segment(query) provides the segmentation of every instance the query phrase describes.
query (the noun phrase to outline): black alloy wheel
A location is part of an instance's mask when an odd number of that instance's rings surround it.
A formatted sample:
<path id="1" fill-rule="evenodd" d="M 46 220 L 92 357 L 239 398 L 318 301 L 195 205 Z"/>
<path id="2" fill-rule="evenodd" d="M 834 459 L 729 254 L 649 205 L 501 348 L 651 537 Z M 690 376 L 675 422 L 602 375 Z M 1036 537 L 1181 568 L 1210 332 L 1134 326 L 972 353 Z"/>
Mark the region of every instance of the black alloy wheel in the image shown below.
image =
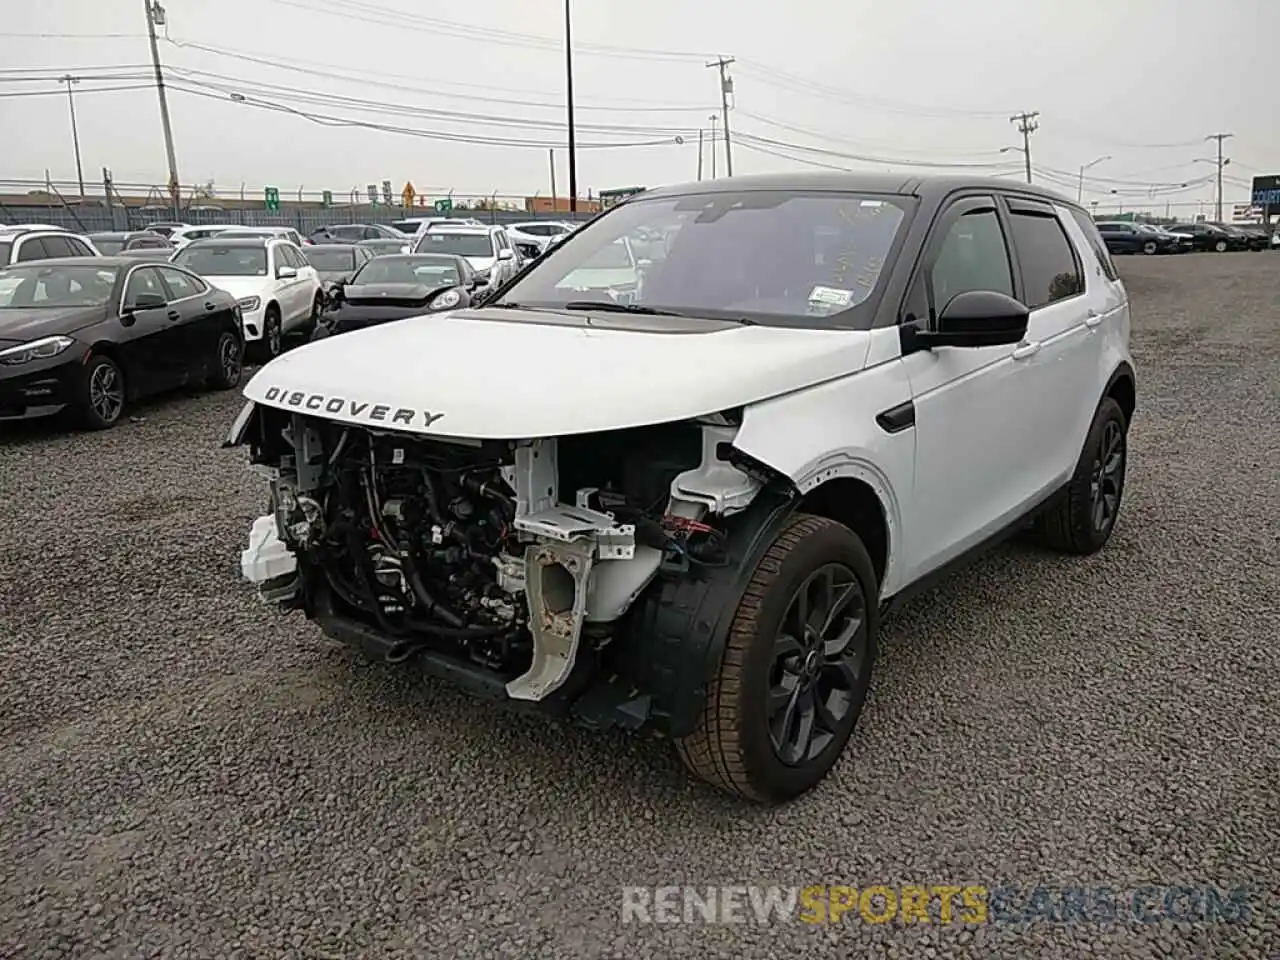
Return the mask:
<path id="1" fill-rule="evenodd" d="M 768 703 L 769 736 L 778 759 L 791 767 L 817 759 L 834 744 L 858 698 L 859 680 L 868 651 L 865 596 L 854 572 L 841 563 L 828 563 L 810 575 L 793 594 L 775 640 Z"/>
<path id="2" fill-rule="evenodd" d="M 1110 419 L 1104 425 L 1098 452 L 1093 461 L 1090 493 L 1091 513 L 1095 532 L 1105 534 L 1114 522 L 1118 512 L 1123 483 L 1126 448 L 1125 434 L 1120 423 Z"/>
<path id="3" fill-rule="evenodd" d="M 224 330 L 219 336 L 214 364 L 209 380 L 211 386 L 220 390 L 234 389 L 240 382 L 243 370 L 245 348 L 242 339 L 229 330 Z"/>
<path id="4" fill-rule="evenodd" d="M 125 386 L 122 371 L 110 357 L 100 354 L 91 358 L 84 372 L 84 392 L 81 408 L 82 418 L 86 426 L 93 430 L 106 429 L 116 425 L 123 415 L 126 399 Z"/>
<path id="5" fill-rule="evenodd" d="M 1127 468 L 1127 417 L 1115 399 L 1106 396 L 1099 405 L 1074 474 L 1060 498 L 1037 519 L 1035 528 L 1042 541 L 1051 548 L 1070 554 L 1085 555 L 1096 553 L 1106 544 L 1113 532 L 1122 502 Z"/>

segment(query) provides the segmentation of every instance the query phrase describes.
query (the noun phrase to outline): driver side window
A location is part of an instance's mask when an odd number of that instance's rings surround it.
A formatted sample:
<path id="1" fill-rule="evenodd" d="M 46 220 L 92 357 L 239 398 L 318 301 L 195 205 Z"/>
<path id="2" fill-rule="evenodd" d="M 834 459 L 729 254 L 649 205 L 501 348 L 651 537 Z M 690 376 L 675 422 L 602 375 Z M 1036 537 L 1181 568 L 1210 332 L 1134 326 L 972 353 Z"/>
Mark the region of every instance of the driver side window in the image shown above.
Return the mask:
<path id="1" fill-rule="evenodd" d="M 935 317 L 956 295 L 970 291 L 995 291 L 1013 297 L 1013 279 L 1007 244 L 998 216 L 993 208 L 979 208 L 958 217 L 948 229 L 928 276 L 930 315 Z"/>
<path id="2" fill-rule="evenodd" d="M 125 292 L 125 306 L 132 306 L 136 304 L 140 294 L 150 294 L 158 296 L 167 301 L 168 297 L 162 285 L 158 272 L 155 268 L 142 268 L 134 271 L 130 277 Z"/>

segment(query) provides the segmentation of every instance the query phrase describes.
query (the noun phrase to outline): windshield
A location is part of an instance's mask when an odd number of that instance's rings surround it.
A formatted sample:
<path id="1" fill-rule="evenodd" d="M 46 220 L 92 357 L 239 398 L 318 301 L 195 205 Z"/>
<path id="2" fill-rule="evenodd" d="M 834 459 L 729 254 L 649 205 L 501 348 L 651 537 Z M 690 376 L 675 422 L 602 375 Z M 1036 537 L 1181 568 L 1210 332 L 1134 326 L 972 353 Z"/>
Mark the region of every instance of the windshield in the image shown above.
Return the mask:
<path id="1" fill-rule="evenodd" d="M 570 301 L 609 299 L 682 314 L 756 319 L 760 322 L 800 326 L 823 326 L 822 318 L 852 310 L 872 297 L 906 214 L 908 198 L 824 192 L 752 191 L 637 200 L 623 205 L 583 227 L 507 291 L 502 300 L 529 306 L 561 306 Z M 632 244 L 645 247 L 643 270 L 633 258 Z"/>
<path id="2" fill-rule="evenodd" d="M 124 248 L 124 237 L 116 235 L 100 235 L 96 236 L 89 236 L 94 245 L 103 255 L 108 256 L 117 254 Z"/>
<path id="3" fill-rule="evenodd" d="M 207 246 L 202 244 L 189 246 L 175 256 L 172 261 L 202 276 L 219 277 L 248 276 L 267 276 L 267 255 L 265 247 L 211 244 Z"/>
<path id="4" fill-rule="evenodd" d="M 471 257 L 494 257 L 491 237 L 488 233 L 478 234 L 453 233 L 430 230 L 422 235 L 415 249 L 414 253 L 440 253 Z"/>
<path id="5" fill-rule="evenodd" d="M 305 256 L 309 263 L 319 271 L 335 272 L 353 270 L 356 260 L 354 251 L 348 249 L 334 248 L 327 248 L 323 246 L 312 246 L 305 251 Z"/>
<path id="6" fill-rule="evenodd" d="M 0 309 L 104 306 L 109 300 L 118 275 L 118 268 L 70 264 L 53 266 L 16 266 L 0 271 Z"/>
<path id="7" fill-rule="evenodd" d="M 410 258 L 382 257 L 371 260 L 363 266 L 353 279 L 354 284 L 373 284 L 396 283 L 422 284 L 430 287 L 455 286 L 461 283 L 457 264 L 447 257 L 414 257 Z"/>
<path id="8" fill-rule="evenodd" d="M 395 221 L 390 225 L 396 230 L 404 234 L 412 235 L 416 233 L 420 223 L 419 221 Z"/>

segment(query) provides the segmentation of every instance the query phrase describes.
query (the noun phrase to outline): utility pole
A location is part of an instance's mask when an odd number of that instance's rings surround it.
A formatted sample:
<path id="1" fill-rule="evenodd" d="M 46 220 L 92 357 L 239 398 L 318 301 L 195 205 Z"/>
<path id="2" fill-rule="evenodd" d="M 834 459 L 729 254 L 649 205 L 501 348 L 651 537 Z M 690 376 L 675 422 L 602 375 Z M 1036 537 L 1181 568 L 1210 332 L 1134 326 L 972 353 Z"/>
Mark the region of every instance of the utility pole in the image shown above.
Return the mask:
<path id="1" fill-rule="evenodd" d="M 1018 125 L 1018 129 L 1023 137 L 1023 149 L 1025 165 L 1025 177 L 1028 184 L 1032 183 L 1031 156 L 1029 142 L 1030 134 L 1038 129 L 1038 112 L 1024 112 L 1011 116 L 1010 121 Z"/>
<path id="2" fill-rule="evenodd" d="M 1232 133 L 1218 133 L 1205 137 L 1206 141 L 1214 139 L 1217 143 L 1217 153 L 1216 166 L 1217 170 L 1216 185 L 1215 220 L 1219 223 L 1223 222 L 1222 200 L 1223 194 L 1223 169 L 1227 162 L 1223 158 L 1223 144 L 1226 139 L 1233 137 Z"/>
<path id="3" fill-rule="evenodd" d="M 67 73 L 58 81 L 66 86 L 68 98 L 72 133 L 80 195 L 81 200 L 85 199 L 85 189 L 76 117 L 74 105 L 73 85 L 79 85 L 80 79 Z"/>
<path id="4" fill-rule="evenodd" d="M 700 128 L 698 132 L 698 150 L 697 173 L 697 180 L 701 182 L 703 171 L 703 130 Z"/>
<path id="5" fill-rule="evenodd" d="M 549 149 L 550 175 L 550 184 L 552 203 L 552 209 L 553 213 L 558 212 L 558 203 L 556 183 L 555 159 L 554 148 Z"/>
<path id="6" fill-rule="evenodd" d="M 726 159 L 726 165 L 727 175 L 732 177 L 733 173 L 732 164 L 730 127 L 728 115 L 730 107 L 729 102 L 729 96 L 733 90 L 733 80 L 727 73 L 727 68 L 736 61 L 732 58 L 719 57 L 716 61 L 705 64 L 707 68 L 715 67 L 719 71 L 722 105 L 723 131 Z M 712 145 L 713 169 L 714 172 L 714 136 L 713 132 Z"/>
<path id="7" fill-rule="evenodd" d="M 711 127 L 710 162 L 710 176 L 713 181 L 716 177 L 716 134 L 718 119 L 716 114 L 710 115 Z"/>
<path id="8" fill-rule="evenodd" d="M 577 203 L 576 143 L 575 138 L 573 74 L 571 31 L 571 0 L 565 0 L 565 35 L 567 114 L 568 136 L 569 203 L 570 213 L 577 213 Z"/>
<path id="9" fill-rule="evenodd" d="M 180 204 L 180 189 L 171 123 L 157 41 L 155 26 L 165 24 L 165 11 L 157 0 L 144 0 L 151 55 L 154 69 L 169 171 L 169 188 L 174 218 L 178 216 Z"/>

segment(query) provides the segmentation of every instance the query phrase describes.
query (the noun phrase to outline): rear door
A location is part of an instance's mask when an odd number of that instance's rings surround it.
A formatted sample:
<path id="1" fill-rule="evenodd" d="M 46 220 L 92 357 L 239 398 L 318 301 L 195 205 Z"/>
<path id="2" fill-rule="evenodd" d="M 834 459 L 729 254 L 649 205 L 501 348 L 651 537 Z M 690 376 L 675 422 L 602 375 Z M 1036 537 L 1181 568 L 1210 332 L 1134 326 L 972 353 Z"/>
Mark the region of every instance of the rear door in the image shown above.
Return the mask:
<path id="1" fill-rule="evenodd" d="M 1018 399 L 1039 427 L 1029 433 L 1023 469 L 1031 496 L 1047 494 L 1067 479 L 1076 464 L 1084 438 L 1080 435 L 1082 411 L 1093 412 L 1088 398 L 1100 359 L 1096 352 L 1100 339 L 1093 336 L 1090 322 L 1100 314 L 1091 304 L 1082 258 L 1077 250 L 1078 231 L 1067 210 L 1043 200 L 1004 195 L 1023 298 L 1031 313 L 1020 361 L 1024 374 L 1019 381 Z"/>
<path id="2" fill-rule="evenodd" d="M 216 355 L 218 337 L 222 329 L 233 326 L 232 308 L 220 304 L 212 295 L 212 291 L 204 281 L 186 271 L 167 265 L 157 267 L 169 298 L 169 317 L 179 335 L 176 348 L 180 353 L 182 364 L 190 378 L 202 374 Z M 172 318 L 174 313 L 179 314 L 177 319 Z"/>
<path id="3" fill-rule="evenodd" d="M 176 386 L 187 380 L 186 351 L 183 346 L 186 332 L 182 329 L 181 313 L 168 303 L 170 295 L 156 266 L 132 268 L 125 284 L 120 313 L 124 334 L 118 348 L 131 394 L 144 395 Z M 165 306 L 144 308 L 137 305 L 141 294 L 158 296 L 165 302 Z"/>

